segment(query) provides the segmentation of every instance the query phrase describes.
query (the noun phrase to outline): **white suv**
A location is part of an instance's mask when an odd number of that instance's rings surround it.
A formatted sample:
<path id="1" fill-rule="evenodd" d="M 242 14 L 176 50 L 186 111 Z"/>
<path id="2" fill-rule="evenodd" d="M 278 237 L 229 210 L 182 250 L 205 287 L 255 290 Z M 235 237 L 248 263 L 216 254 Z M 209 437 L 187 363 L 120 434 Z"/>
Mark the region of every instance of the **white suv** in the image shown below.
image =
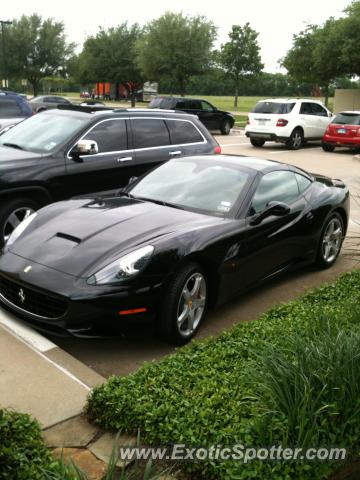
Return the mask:
<path id="1" fill-rule="evenodd" d="M 289 149 L 296 150 L 300 148 L 307 140 L 320 140 L 323 136 L 327 127 L 331 120 L 332 114 L 326 107 L 319 102 L 307 99 L 266 99 L 258 102 L 249 114 L 248 121 L 245 131 L 246 136 L 250 138 L 251 144 L 256 147 L 262 147 L 266 141 L 284 142 Z"/>

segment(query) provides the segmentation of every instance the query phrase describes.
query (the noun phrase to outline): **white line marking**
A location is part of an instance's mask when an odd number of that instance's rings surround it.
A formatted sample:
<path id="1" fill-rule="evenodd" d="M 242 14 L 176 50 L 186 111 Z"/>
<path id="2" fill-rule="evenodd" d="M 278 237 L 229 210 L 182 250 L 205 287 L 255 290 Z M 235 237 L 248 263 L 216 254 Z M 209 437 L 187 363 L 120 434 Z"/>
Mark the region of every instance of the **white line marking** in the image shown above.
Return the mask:
<path id="1" fill-rule="evenodd" d="M 36 349 L 42 352 L 46 352 L 56 347 L 56 345 L 52 342 L 31 328 L 15 318 L 6 311 L 0 308 L 0 324 L 4 325 L 8 330 L 16 336 L 24 340 L 27 344 L 31 345 Z"/>
<path id="2" fill-rule="evenodd" d="M 28 343 L 24 338 L 18 335 L 15 331 L 11 329 L 5 324 L 1 322 L 4 329 L 17 338 L 20 342 L 24 344 L 46 361 L 52 365 L 64 374 L 88 391 L 92 389 L 84 383 L 78 378 L 65 368 L 58 364 L 36 348 L 33 344 Z M 53 343 L 54 347 L 57 346 Z"/>
<path id="3" fill-rule="evenodd" d="M 241 143 L 225 144 L 220 144 L 220 145 L 222 148 L 227 147 L 238 146 L 246 144 L 247 143 L 243 142 Z"/>

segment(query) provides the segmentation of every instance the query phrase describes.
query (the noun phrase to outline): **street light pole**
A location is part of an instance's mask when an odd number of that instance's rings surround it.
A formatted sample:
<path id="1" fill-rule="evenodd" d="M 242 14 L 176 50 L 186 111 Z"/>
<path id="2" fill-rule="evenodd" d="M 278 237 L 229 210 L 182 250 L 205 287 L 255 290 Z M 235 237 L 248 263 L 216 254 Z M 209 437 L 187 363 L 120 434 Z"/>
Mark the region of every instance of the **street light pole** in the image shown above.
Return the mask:
<path id="1" fill-rule="evenodd" d="M 4 26 L 6 25 L 10 25 L 13 23 L 10 21 L 0 20 L 1 27 L 2 47 L 2 58 L 4 78 L 3 82 L 4 84 L 4 88 L 8 88 L 8 84 L 7 73 L 8 75 L 7 69 L 7 65 L 5 49 L 5 39 Z"/>

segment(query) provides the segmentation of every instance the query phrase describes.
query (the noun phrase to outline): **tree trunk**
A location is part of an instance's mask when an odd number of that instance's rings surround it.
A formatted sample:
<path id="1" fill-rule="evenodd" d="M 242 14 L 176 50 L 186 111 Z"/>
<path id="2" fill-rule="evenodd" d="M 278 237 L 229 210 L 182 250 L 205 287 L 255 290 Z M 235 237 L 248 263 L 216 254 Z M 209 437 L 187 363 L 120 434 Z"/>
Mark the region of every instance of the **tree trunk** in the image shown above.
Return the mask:
<path id="1" fill-rule="evenodd" d="M 131 107 L 134 108 L 135 108 L 136 104 L 136 93 L 133 89 L 131 92 Z"/>
<path id="2" fill-rule="evenodd" d="M 185 97 L 185 82 L 183 78 L 181 78 L 179 79 L 180 93 L 181 97 Z"/>
<path id="3" fill-rule="evenodd" d="M 239 86 L 239 82 L 237 78 L 235 81 L 235 92 L 234 103 L 234 107 L 237 108 L 238 106 L 238 102 Z"/>
<path id="4" fill-rule="evenodd" d="M 325 106 L 328 107 L 329 97 L 329 84 L 327 84 L 324 88 Z"/>
<path id="5" fill-rule="evenodd" d="M 39 88 L 39 83 L 38 79 L 29 79 L 30 82 L 32 86 L 33 91 L 33 95 L 35 98 L 38 94 Z"/>

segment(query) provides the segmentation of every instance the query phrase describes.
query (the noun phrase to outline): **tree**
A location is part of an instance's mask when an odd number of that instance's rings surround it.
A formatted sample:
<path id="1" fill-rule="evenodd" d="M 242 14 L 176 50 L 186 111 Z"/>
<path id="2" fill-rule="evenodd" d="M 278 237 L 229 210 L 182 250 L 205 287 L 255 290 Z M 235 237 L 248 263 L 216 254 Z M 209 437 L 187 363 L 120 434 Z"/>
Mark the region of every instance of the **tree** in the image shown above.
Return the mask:
<path id="1" fill-rule="evenodd" d="M 185 95 L 186 89 L 191 76 L 204 74 L 208 69 L 211 62 L 211 51 L 216 35 L 216 29 L 212 22 L 201 16 L 190 17 L 175 13 L 167 12 L 161 17 L 149 23 L 146 28 L 144 36 L 137 44 L 138 62 L 147 79 L 154 81 L 164 80 L 171 83 L 174 88 L 179 88 L 181 96 Z"/>
<path id="2" fill-rule="evenodd" d="M 74 44 L 67 44 L 63 23 L 48 19 L 43 20 L 39 15 L 34 14 L 30 16 L 23 16 L 18 20 L 14 20 L 12 24 L 7 28 L 6 47 L 6 66 L 9 77 L 19 79 L 23 78 L 28 80 L 32 86 L 35 97 L 38 93 L 41 79 L 57 74 L 65 73 L 66 63 L 74 49 Z"/>
<path id="3" fill-rule="evenodd" d="M 339 21 L 330 17 L 323 26 L 312 25 L 308 25 L 305 30 L 294 36 L 293 41 L 293 46 L 287 53 L 285 57 L 282 61 L 282 65 L 286 68 L 290 76 L 300 82 L 308 82 L 314 85 L 318 85 L 323 88 L 325 99 L 325 104 L 328 105 L 329 89 L 337 77 L 342 75 L 346 69 L 342 60 L 342 55 L 341 50 L 343 46 L 342 36 Z"/>
<path id="4" fill-rule="evenodd" d="M 257 41 L 258 33 L 250 27 L 250 23 L 246 23 L 243 28 L 239 25 L 233 25 L 229 37 L 230 40 L 221 47 L 221 63 L 226 72 L 234 79 L 235 87 L 235 93 L 234 106 L 237 107 L 238 101 L 240 80 L 260 73 L 264 65 L 261 63 L 260 48 Z"/>
<path id="5" fill-rule="evenodd" d="M 143 78 L 142 73 L 136 61 L 136 51 L 135 47 L 142 34 L 141 28 L 136 24 L 129 26 L 126 22 L 115 28 L 111 28 L 107 30 L 101 29 L 96 36 L 87 38 L 84 44 L 83 50 L 79 57 L 78 71 L 76 76 L 80 79 L 82 83 L 105 81 L 116 83 L 122 83 L 128 91 L 132 101 L 132 105 L 135 106 L 135 95 L 143 83 Z"/>

